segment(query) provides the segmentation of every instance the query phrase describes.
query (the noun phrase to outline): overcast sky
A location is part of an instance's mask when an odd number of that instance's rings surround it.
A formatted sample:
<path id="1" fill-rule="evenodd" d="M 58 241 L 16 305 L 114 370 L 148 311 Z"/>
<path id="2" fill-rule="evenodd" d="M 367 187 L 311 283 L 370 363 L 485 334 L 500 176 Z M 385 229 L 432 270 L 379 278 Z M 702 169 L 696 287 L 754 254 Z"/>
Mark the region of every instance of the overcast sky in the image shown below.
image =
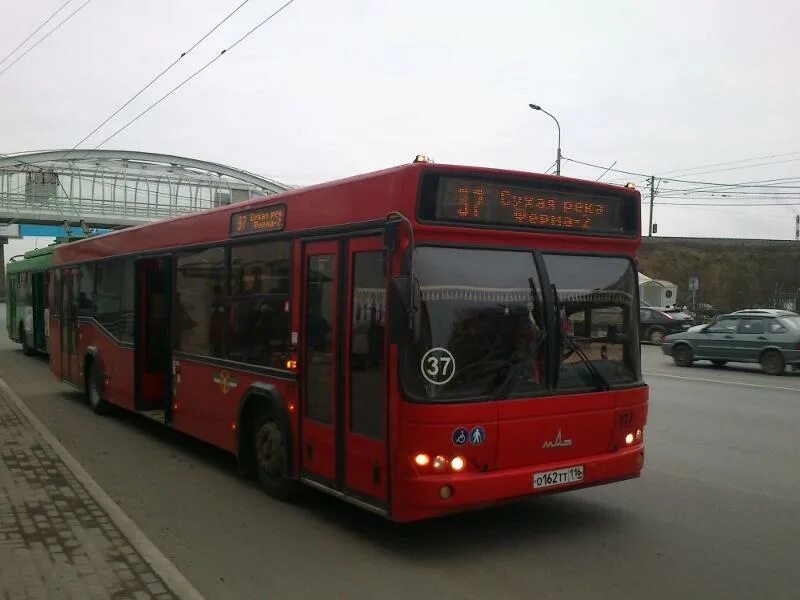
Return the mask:
<path id="1" fill-rule="evenodd" d="M 170 153 L 229 164 L 295 184 L 309 184 L 407 162 L 422 152 L 439 162 L 544 171 L 556 160 L 556 128 L 548 116 L 529 110 L 528 102 L 539 103 L 561 120 L 563 154 L 570 158 L 644 174 L 683 170 L 673 177 L 712 182 L 748 182 L 785 178 L 782 197 L 754 189 L 749 196 L 730 197 L 729 203 L 800 202 L 800 3 L 793 1 L 569 1 L 375 0 L 297 0 L 272 21 L 103 148 Z M 0 77 L 0 153 L 71 147 L 231 10 L 240 0 L 92 0 L 80 13 Z M 793 238 L 796 206 L 710 207 L 696 204 L 722 201 L 668 191 L 691 185 L 662 182 L 654 215 L 661 235 Z M 283 0 L 251 0 L 234 17 L 89 142 L 97 143 L 281 5 Z M 0 57 L 4 56 L 65 0 L 0 0 L 3 23 Z M 603 171 L 564 161 L 562 174 L 595 179 Z M 794 152 L 789 156 L 687 171 L 691 167 Z M 643 178 L 609 173 L 604 180 L 641 182 Z M 11 242 L 7 257 L 38 241 Z M 692 208 L 657 203 L 694 201 Z M 84 0 L 73 0 L 63 16 Z"/>

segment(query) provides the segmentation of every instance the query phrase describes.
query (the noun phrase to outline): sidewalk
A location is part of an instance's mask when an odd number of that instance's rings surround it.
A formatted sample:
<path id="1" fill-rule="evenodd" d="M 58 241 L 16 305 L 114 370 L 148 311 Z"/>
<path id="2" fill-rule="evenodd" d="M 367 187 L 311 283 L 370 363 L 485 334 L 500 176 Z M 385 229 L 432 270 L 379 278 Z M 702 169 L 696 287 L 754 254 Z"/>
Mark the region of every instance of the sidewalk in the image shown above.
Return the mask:
<path id="1" fill-rule="evenodd" d="M 199 594 L 180 574 L 35 417 L 7 385 L 0 379 L 0 598 L 11 600 L 76 599 L 202 598 Z M 87 407 L 87 419 L 92 417 Z"/>

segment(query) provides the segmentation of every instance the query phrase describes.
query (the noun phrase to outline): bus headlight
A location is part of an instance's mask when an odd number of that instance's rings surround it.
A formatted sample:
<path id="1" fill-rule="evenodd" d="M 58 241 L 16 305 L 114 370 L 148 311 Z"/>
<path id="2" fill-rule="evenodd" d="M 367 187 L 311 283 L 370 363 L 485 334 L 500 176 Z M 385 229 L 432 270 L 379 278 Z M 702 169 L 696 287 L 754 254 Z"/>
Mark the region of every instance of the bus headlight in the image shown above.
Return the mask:
<path id="1" fill-rule="evenodd" d="M 464 458 L 460 456 L 455 456 L 450 462 L 451 467 L 454 471 L 459 472 L 463 470 L 466 464 Z"/>

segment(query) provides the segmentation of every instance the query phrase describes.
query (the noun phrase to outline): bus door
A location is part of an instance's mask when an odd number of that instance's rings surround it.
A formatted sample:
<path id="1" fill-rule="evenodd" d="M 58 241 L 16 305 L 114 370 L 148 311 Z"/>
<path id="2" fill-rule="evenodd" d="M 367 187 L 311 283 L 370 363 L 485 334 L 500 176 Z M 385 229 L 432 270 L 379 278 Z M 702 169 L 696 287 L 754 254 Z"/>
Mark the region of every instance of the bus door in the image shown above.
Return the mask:
<path id="1" fill-rule="evenodd" d="M 337 390 L 339 383 L 337 358 L 335 350 L 339 335 L 337 320 L 339 293 L 339 242 L 332 241 L 305 243 L 303 270 L 303 314 L 302 333 L 303 337 L 301 362 L 303 398 L 302 406 L 301 461 L 303 473 L 330 487 L 336 487 L 336 434 L 335 419 L 338 406 Z"/>
<path id="2" fill-rule="evenodd" d="M 305 245 L 304 254 L 302 348 L 301 372 L 303 392 L 301 446 L 301 469 L 305 476 L 354 498 L 381 506 L 387 497 L 386 420 L 386 387 L 384 374 L 385 328 L 385 276 L 383 266 L 382 237 L 338 241 L 311 242 Z"/>
<path id="3" fill-rule="evenodd" d="M 48 304 L 45 281 L 47 276 L 47 272 L 35 272 L 31 274 L 32 281 L 31 284 L 31 294 L 33 310 L 33 347 L 39 350 L 46 350 L 45 335 L 46 325 L 45 320 L 45 310 Z"/>
<path id="4" fill-rule="evenodd" d="M 344 433 L 342 437 L 344 462 L 344 482 L 346 491 L 379 504 L 386 504 L 388 489 L 387 438 L 387 381 L 385 365 L 386 335 L 386 273 L 382 236 L 350 239 L 347 245 L 347 305 L 343 309 L 346 329 L 342 351 L 344 362 Z"/>
<path id="5" fill-rule="evenodd" d="M 63 269 L 60 280 L 61 285 L 61 376 L 63 380 L 79 385 L 81 385 L 78 350 L 78 323 L 79 287 L 79 269 L 75 268 Z"/>
<path id="6" fill-rule="evenodd" d="M 136 287 L 134 347 L 135 351 L 135 409 L 159 421 L 168 422 L 171 405 L 171 395 L 172 343 L 171 334 L 172 260 L 169 256 L 138 260 L 135 264 Z"/>

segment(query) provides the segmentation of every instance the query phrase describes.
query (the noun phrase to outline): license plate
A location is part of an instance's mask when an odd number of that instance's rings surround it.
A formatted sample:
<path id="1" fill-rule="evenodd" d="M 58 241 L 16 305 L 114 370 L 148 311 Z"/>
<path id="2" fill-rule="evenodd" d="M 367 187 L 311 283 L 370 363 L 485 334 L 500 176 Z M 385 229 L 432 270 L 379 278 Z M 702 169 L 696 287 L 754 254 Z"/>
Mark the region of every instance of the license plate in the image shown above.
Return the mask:
<path id="1" fill-rule="evenodd" d="M 584 469 L 583 465 L 572 466 L 572 467 L 534 473 L 532 479 L 534 489 L 540 489 L 559 485 L 579 482 L 583 480 L 584 474 Z"/>

